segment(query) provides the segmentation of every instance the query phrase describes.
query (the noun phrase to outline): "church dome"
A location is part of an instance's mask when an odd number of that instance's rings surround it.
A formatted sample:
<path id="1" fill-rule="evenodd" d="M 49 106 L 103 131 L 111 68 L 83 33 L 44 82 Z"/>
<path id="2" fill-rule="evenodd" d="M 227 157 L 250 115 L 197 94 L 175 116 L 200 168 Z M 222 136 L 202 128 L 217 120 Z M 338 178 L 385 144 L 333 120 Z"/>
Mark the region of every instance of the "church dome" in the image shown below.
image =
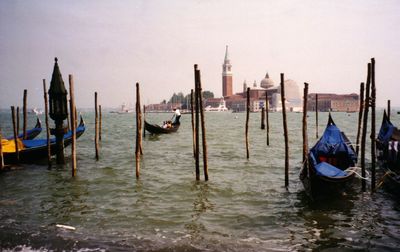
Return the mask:
<path id="1" fill-rule="evenodd" d="M 260 85 L 262 88 L 266 88 L 266 89 L 270 88 L 274 86 L 274 83 L 272 79 L 270 79 L 268 73 L 267 73 L 264 79 L 261 80 Z"/>

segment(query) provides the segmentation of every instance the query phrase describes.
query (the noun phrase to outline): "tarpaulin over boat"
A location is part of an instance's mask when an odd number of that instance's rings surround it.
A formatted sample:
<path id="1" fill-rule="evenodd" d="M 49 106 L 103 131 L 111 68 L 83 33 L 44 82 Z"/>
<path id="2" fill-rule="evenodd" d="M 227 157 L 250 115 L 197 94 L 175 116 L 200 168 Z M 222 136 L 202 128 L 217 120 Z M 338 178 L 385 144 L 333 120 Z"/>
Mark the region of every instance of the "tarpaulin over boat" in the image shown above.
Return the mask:
<path id="1" fill-rule="evenodd" d="M 391 140 L 393 134 L 396 129 L 396 127 L 392 124 L 387 116 L 386 112 L 385 110 L 384 114 L 380 130 L 378 134 L 378 140 L 382 143 L 386 143 L 390 141 L 388 140 Z"/>
<path id="2" fill-rule="evenodd" d="M 5 153 L 11 153 L 15 152 L 15 141 L 13 140 L 2 139 L 1 141 L 2 147 L 2 152 Z M 18 149 L 20 150 L 24 149 L 24 146 L 21 140 L 22 139 L 17 139 Z"/>
<path id="3" fill-rule="evenodd" d="M 348 145 L 346 140 L 343 134 L 335 124 L 330 120 L 325 130 L 323 135 L 312 149 L 310 150 L 318 161 L 319 162 L 327 161 L 332 164 L 336 166 L 343 167 L 347 167 L 351 166 L 355 164 L 357 160 L 357 156 L 354 150 Z M 331 158 L 335 158 L 337 160 L 328 160 Z"/>
<path id="4" fill-rule="evenodd" d="M 322 162 L 315 166 L 315 168 L 317 175 L 323 176 L 334 177 L 340 177 L 345 176 L 348 174 L 340 169 L 339 169 L 334 166 L 330 165 L 331 164 L 324 162 Z"/>

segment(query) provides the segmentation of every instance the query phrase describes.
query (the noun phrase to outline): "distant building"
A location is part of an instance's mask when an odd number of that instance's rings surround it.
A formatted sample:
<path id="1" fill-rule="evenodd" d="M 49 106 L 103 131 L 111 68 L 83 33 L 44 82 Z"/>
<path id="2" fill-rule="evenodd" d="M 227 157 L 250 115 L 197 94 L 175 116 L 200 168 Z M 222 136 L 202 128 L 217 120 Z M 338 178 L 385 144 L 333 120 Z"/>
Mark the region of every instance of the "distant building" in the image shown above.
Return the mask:
<path id="1" fill-rule="evenodd" d="M 222 73 L 222 93 L 223 97 L 231 96 L 233 94 L 232 83 L 233 83 L 232 76 L 232 65 L 231 65 L 228 53 L 228 46 L 226 46 L 226 50 L 225 55 L 224 62 L 222 66 L 223 70 Z"/>
<path id="2" fill-rule="evenodd" d="M 318 93 L 318 111 L 323 111 L 346 112 L 357 112 L 359 109 L 359 95 L 354 93 L 341 95 L 337 94 L 325 93 Z M 308 101 L 307 105 L 308 107 L 308 111 L 315 111 L 316 107 L 316 95 L 317 94 L 313 93 L 308 95 Z"/>
<path id="3" fill-rule="evenodd" d="M 281 111 L 281 98 L 280 94 L 281 90 L 280 86 L 274 86 L 274 81 L 270 78 L 268 73 L 266 73 L 265 78 L 261 79 L 260 86 L 258 86 L 256 80 L 250 88 L 249 92 L 250 98 L 250 110 L 253 112 L 260 111 L 265 105 L 266 95 L 267 93 L 268 97 L 269 107 L 271 111 Z M 302 98 L 300 94 L 298 85 L 292 80 L 285 80 L 285 85 L 286 107 L 288 111 L 302 111 Z M 246 111 L 247 94 L 247 90 L 248 86 L 245 80 L 243 86 L 243 92 L 237 93 L 231 96 L 225 97 L 227 107 L 235 111 Z"/>

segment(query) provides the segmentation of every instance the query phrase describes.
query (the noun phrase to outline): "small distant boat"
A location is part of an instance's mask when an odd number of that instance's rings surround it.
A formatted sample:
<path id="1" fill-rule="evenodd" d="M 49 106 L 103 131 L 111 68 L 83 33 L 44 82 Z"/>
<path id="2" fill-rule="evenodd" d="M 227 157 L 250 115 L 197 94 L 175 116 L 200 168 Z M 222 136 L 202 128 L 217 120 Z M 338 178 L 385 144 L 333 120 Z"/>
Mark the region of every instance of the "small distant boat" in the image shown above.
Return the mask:
<path id="1" fill-rule="evenodd" d="M 210 105 L 205 108 L 205 111 L 210 112 L 224 112 L 228 111 L 228 108 L 226 107 L 226 103 L 224 99 L 221 99 L 221 100 L 218 107 L 211 107 Z"/>
<path id="2" fill-rule="evenodd" d="M 35 127 L 29 130 L 27 130 L 26 135 L 27 135 L 26 140 L 29 140 L 33 139 L 41 133 L 42 129 L 41 122 L 39 118 L 37 118 L 37 121 Z M 14 139 L 14 136 L 7 136 L 9 137 L 5 137 L 5 139 L 10 140 Z M 22 133 L 17 136 L 17 137 L 21 139 L 24 137 L 24 134 Z"/>
<path id="3" fill-rule="evenodd" d="M 35 139 L 31 140 L 18 140 L 19 152 L 19 161 L 23 163 L 27 163 L 36 161 L 47 157 L 47 139 Z M 2 141 L 3 147 L 4 163 L 7 164 L 15 163 L 17 161 L 15 149 L 14 141 L 10 140 L 10 141 L 6 140 Z M 84 132 L 86 127 L 82 117 L 81 118 L 80 123 L 76 130 L 76 137 L 79 138 Z M 68 131 L 64 136 L 64 146 L 68 146 L 72 141 L 72 131 Z M 55 137 L 50 139 L 51 156 L 55 154 L 57 150 Z"/>
<path id="4" fill-rule="evenodd" d="M 378 159 L 381 163 L 381 167 L 385 173 L 384 173 L 382 181 L 384 186 L 388 191 L 393 193 L 398 196 L 400 196 L 400 158 L 399 153 L 400 149 L 400 130 L 392 124 L 385 111 L 384 110 L 384 114 L 380 130 L 378 134 L 377 141 Z"/>
<path id="5" fill-rule="evenodd" d="M 148 123 L 145 119 L 145 130 L 146 130 L 152 134 L 167 134 L 177 132 L 180 126 L 180 116 L 178 116 L 171 125 L 170 127 L 164 127 L 156 124 L 152 124 Z"/>
<path id="6" fill-rule="evenodd" d="M 336 126 L 330 114 L 329 115 L 328 123 L 323 135 L 318 141 L 310 150 L 308 154 L 308 158 L 303 167 L 300 173 L 300 178 L 308 195 L 313 199 L 318 198 L 325 197 L 329 195 L 339 194 L 343 193 L 353 180 L 355 175 L 354 167 L 357 161 L 357 156 L 350 142 L 343 132 Z"/>

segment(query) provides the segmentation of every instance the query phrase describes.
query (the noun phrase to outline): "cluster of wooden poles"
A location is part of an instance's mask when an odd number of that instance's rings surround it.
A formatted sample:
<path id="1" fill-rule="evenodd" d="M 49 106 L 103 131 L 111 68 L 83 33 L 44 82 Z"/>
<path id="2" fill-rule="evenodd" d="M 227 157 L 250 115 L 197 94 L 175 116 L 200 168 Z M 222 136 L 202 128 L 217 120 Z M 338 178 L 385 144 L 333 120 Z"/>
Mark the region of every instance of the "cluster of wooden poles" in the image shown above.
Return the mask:
<path id="1" fill-rule="evenodd" d="M 356 149 L 357 157 L 360 153 L 361 173 L 362 177 L 366 178 L 365 150 L 366 144 L 366 138 L 368 126 L 368 118 L 369 108 L 371 108 L 371 184 L 371 190 L 372 192 L 376 190 L 376 135 L 376 96 L 375 73 L 375 59 L 372 58 L 370 63 L 368 63 L 367 72 L 366 88 L 364 88 L 364 83 L 360 83 L 360 101 L 358 121 L 356 145 Z M 285 187 L 289 185 L 288 173 L 289 169 L 289 151 L 285 101 L 285 96 L 284 75 L 282 72 L 280 81 L 281 91 L 281 96 L 283 123 L 285 147 Z M 302 155 L 303 165 L 307 163 L 308 146 L 307 123 L 307 114 L 308 83 L 304 83 L 303 102 L 303 111 L 302 128 L 303 148 Z M 265 115 L 266 113 L 267 129 L 267 146 L 269 143 L 268 96 L 266 91 L 265 111 L 263 107 L 261 114 L 261 129 L 265 129 Z M 250 108 L 249 93 L 250 89 L 248 87 L 247 92 L 246 129 L 245 133 L 246 141 L 246 150 L 247 158 L 249 158 L 248 129 L 248 125 Z M 315 97 L 316 138 L 318 138 L 318 93 Z M 362 178 L 362 191 L 366 191 L 366 180 Z M 390 100 L 387 101 L 387 110 L 390 117 Z"/>
<path id="2" fill-rule="evenodd" d="M 69 121 L 67 118 L 67 126 L 72 132 L 71 155 L 71 164 L 72 176 L 76 176 L 76 139 L 77 117 L 77 112 L 75 104 L 73 75 L 69 75 L 69 89 L 70 97 L 69 104 L 70 116 Z M 48 168 L 51 169 L 52 165 L 51 156 L 51 152 L 50 137 L 48 96 L 46 84 L 46 80 L 43 78 L 43 94 L 44 100 L 46 132 L 47 148 L 47 152 Z M 15 111 L 15 106 L 11 106 L 11 112 L 13 127 L 13 132 L 14 138 L 17 163 L 19 162 L 19 151 L 17 141 L 17 137 L 19 133 L 20 124 L 19 115 L 19 106 Z M 23 96 L 23 139 L 26 139 L 27 117 L 27 91 L 25 88 Z M 2 134 L 1 133 L 1 127 L 0 129 L 0 170 L 3 170 L 5 167 L 1 143 Z M 96 142 L 96 157 L 98 160 L 98 145 Z M 95 99 L 97 104 L 97 93 L 95 93 Z M 97 125 L 97 111 L 96 109 L 96 125 Z M 101 117 L 101 106 L 99 106 L 100 110 L 100 119 Z M 62 163 L 66 162 L 62 157 Z M 96 132 L 96 138 L 97 139 L 98 134 Z M 96 131 L 97 132 L 98 127 L 96 126 Z M 101 126 L 101 119 L 100 124 Z M 101 140 L 101 133 L 100 138 Z"/>
<path id="3" fill-rule="evenodd" d="M 376 144 L 375 140 L 376 130 L 375 116 L 376 102 L 375 71 L 375 61 L 373 57 L 370 64 L 368 62 L 366 87 L 364 89 L 364 83 L 360 83 L 360 103 L 358 121 L 358 126 L 356 144 L 356 153 L 360 155 L 362 177 L 366 177 L 365 151 L 369 109 L 371 107 L 371 190 L 374 191 L 376 182 Z M 195 162 L 196 180 L 200 180 L 200 126 L 201 128 L 204 180 L 208 181 L 208 163 L 206 138 L 205 117 L 204 113 L 200 71 L 197 65 L 194 65 L 194 72 L 195 88 L 191 90 L 191 118 L 193 145 L 193 155 Z M 136 146 L 135 150 L 136 168 L 136 177 L 140 178 L 140 159 L 143 154 L 142 139 L 145 133 L 141 108 L 139 83 L 136 83 Z M 73 76 L 69 74 L 70 108 L 70 117 L 71 123 L 67 120 L 73 133 L 71 149 L 72 169 L 72 176 L 76 176 L 76 133 L 77 119 L 75 102 L 74 97 L 74 87 Z M 285 149 L 285 186 L 289 187 L 289 142 L 287 125 L 285 95 L 284 74 L 281 73 L 280 78 L 282 111 Z M 303 166 L 307 160 L 308 146 L 307 127 L 307 113 L 308 83 L 304 83 L 303 102 L 303 114 L 302 125 L 303 149 L 302 155 L 303 161 Z M 97 96 L 97 91 L 94 95 L 95 101 L 95 153 L 96 160 L 99 160 L 99 141 L 101 141 L 101 105 L 98 105 Z M 48 104 L 45 80 L 43 78 L 43 85 L 45 106 L 46 130 L 48 153 L 48 163 L 50 169 L 51 167 L 50 138 L 50 133 L 48 117 Z M 267 90 L 265 104 L 261 111 L 261 129 L 265 129 L 265 120 L 266 124 L 267 146 L 269 146 L 269 136 L 270 132 L 269 119 L 269 104 Z M 245 133 L 246 155 L 247 159 L 250 158 L 248 134 L 250 107 L 250 88 L 247 88 L 246 115 Z M 15 107 L 11 105 L 14 139 L 16 143 L 19 127 L 19 106 L 15 111 Z M 27 90 L 24 90 L 23 103 L 23 126 L 24 138 L 26 138 L 27 109 L 26 105 L 27 101 Z M 318 93 L 315 97 L 316 138 L 318 138 Z M 4 160 L 2 154 L 1 140 L 0 142 L 0 169 L 4 169 Z M 362 190 L 366 192 L 366 182 L 363 178 L 362 183 Z M 390 117 L 390 99 L 388 102 L 388 114 Z M 18 144 L 15 144 L 17 156 L 18 158 Z M 2 136 L 0 127 L 0 141 Z M 145 105 L 142 110 L 145 112 Z"/>
<path id="4" fill-rule="evenodd" d="M 201 79 L 200 71 L 197 65 L 194 65 L 195 89 L 191 89 L 191 120 L 192 128 L 193 150 L 193 156 L 195 160 L 195 164 L 196 180 L 200 180 L 200 123 L 201 125 L 202 146 L 204 178 L 206 182 L 208 179 L 208 164 L 207 149 L 206 136 L 205 117 L 204 112 L 203 105 L 201 101 L 203 100 L 202 94 Z M 138 179 L 140 176 L 140 159 L 143 154 L 143 150 L 142 137 L 145 136 L 145 131 L 143 126 L 143 122 L 142 118 L 145 118 L 142 114 L 140 100 L 140 90 L 139 83 L 136 83 L 136 107 L 135 105 L 136 113 L 136 145 L 135 150 L 136 172 L 136 178 Z M 145 106 L 143 106 L 143 110 L 145 113 Z"/>

